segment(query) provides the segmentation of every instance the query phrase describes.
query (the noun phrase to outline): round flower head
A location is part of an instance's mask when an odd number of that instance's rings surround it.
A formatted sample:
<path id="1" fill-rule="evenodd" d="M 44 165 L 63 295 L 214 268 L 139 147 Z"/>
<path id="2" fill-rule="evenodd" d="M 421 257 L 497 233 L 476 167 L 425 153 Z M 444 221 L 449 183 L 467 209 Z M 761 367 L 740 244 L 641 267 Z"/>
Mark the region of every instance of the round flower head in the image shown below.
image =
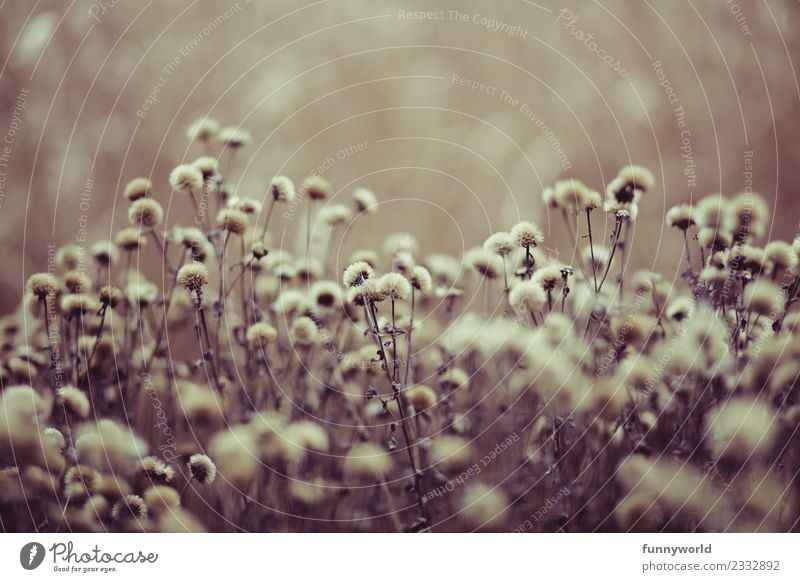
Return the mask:
<path id="1" fill-rule="evenodd" d="M 374 272 L 372 267 L 367 262 L 361 261 L 357 261 L 345 269 L 343 277 L 343 283 L 345 287 L 358 287 L 367 280 L 371 278 Z"/>
<path id="2" fill-rule="evenodd" d="M 556 182 L 552 188 L 552 192 L 547 194 L 546 201 L 550 201 L 548 205 L 574 212 L 579 212 L 593 209 L 599 206 L 601 202 L 600 194 L 589 188 L 582 181 L 575 179 L 569 179 Z"/>
<path id="3" fill-rule="evenodd" d="M 461 388 L 465 388 L 469 386 L 470 376 L 462 368 L 451 368 L 439 378 L 439 385 L 442 390 L 449 391 L 455 390 Z M 543 305 L 544 301 L 540 303 Z"/>
<path id="4" fill-rule="evenodd" d="M 82 293 L 72 293 L 64 296 L 61 300 L 60 307 L 62 311 L 67 317 L 72 318 L 82 316 L 86 314 L 99 312 L 100 304 L 97 298 L 90 295 Z"/>
<path id="5" fill-rule="evenodd" d="M 512 306 L 516 311 L 525 310 L 530 312 L 542 310 L 547 300 L 546 294 L 540 283 L 533 280 L 519 282 L 512 287 L 509 293 L 509 300 Z"/>
<path id="6" fill-rule="evenodd" d="M 58 403 L 62 405 L 67 411 L 80 418 L 85 418 L 89 415 L 90 409 L 90 404 L 86 395 L 80 390 L 73 386 L 66 386 L 56 391 L 56 396 Z"/>
<path id="7" fill-rule="evenodd" d="M 162 223 L 164 213 L 161 205 L 155 200 L 148 198 L 142 198 L 133 202 L 128 211 L 128 216 L 130 223 L 143 229 L 153 229 L 158 227 Z"/>
<path id="8" fill-rule="evenodd" d="M 177 284 L 191 292 L 195 292 L 199 291 L 208 283 L 209 275 L 208 269 L 202 263 L 194 262 L 182 266 L 178 272 L 177 277 Z"/>
<path id="9" fill-rule="evenodd" d="M 513 226 L 511 230 L 511 235 L 516 245 L 523 248 L 532 248 L 544 242 L 544 235 L 540 227 L 534 223 L 529 221 L 522 221 Z"/>
<path id="10" fill-rule="evenodd" d="M 277 337 L 277 331 L 273 326 L 265 322 L 258 322 L 248 327 L 246 334 L 246 339 L 250 348 L 255 349 L 264 350 L 269 345 L 276 341 Z"/>
<path id="11" fill-rule="evenodd" d="M 152 185 L 149 179 L 142 177 L 138 177 L 128 182 L 124 190 L 124 196 L 131 202 L 143 198 L 149 197 L 151 192 Z"/>
<path id="12" fill-rule="evenodd" d="M 616 178 L 627 188 L 631 190 L 636 190 L 645 193 L 653 189 L 655 185 L 655 179 L 651 171 L 644 166 L 636 165 L 631 165 L 621 168 Z"/>
<path id="13" fill-rule="evenodd" d="M 743 461 L 765 454 L 771 447 L 779 425 L 777 413 L 773 413 L 767 405 L 760 400 L 746 397 L 732 398 L 708 416 L 708 429 L 714 457 Z"/>
<path id="14" fill-rule="evenodd" d="M 352 211 L 347 206 L 340 204 L 327 207 L 323 210 L 322 219 L 329 225 L 333 227 L 339 226 L 346 223 L 352 219 Z"/>
<path id="15" fill-rule="evenodd" d="M 54 294 L 58 286 L 58 282 L 54 275 L 47 273 L 38 273 L 30 276 L 27 283 L 27 287 L 30 292 L 40 300 Z"/>
<path id="16" fill-rule="evenodd" d="M 137 495 L 127 495 L 116 502 L 112 508 L 112 516 L 115 520 L 129 518 L 142 518 L 147 517 L 147 507 L 143 499 Z"/>
<path id="17" fill-rule="evenodd" d="M 115 238 L 115 242 L 116 246 L 126 252 L 132 252 L 137 250 L 146 244 L 146 239 L 141 236 L 140 229 L 132 227 L 127 227 L 119 230 Z"/>
<path id="18" fill-rule="evenodd" d="M 202 156 L 192 162 L 191 166 L 200 172 L 204 180 L 207 180 L 218 173 L 219 163 L 217 158 L 210 156 Z M 190 191 L 195 191 L 194 189 Z"/>
<path id="19" fill-rule="evenodd" d="M 219 124 L 215 119 L 208 117 L 199 118 L 190 125 L 187 131 L 187 136 L 190 141 L 198 141 L 204 143 L 208 143 L 215 137 L 219 130 Z"/>
<path id="20" fill-rule="evenodd" d="M 193 480 L 202 485 L 211 484 L 215 480 L 217 472 L 216 466 L 209 457 L 203 454 L 194 454 L 189 459 L 187 465 Z"/>
<path id="21" fill-rule="evenodd" d="M 169 182 L 174 192 L 185 194 L 192 194 L 201 190 L 204 182 L 203 177 L 203 173 L 195 166 L 191 164 L 183 164 L 175 167 L 171 172 L 169 178 Z"/>
<path id="22" fill-rule="evenodd" d="M 514 240 L 510 234 L 505 232 L 498 232 L 487 238 L 483 245 L 484 249 L 494 254 L 501 256 L 505 256 L 511 253 L 515 249 Z"/>
<path id="23" fill-rule="evenodd" d="M 63 433 L 56 428 L 48 427 L 43 432 L 43 436 L 50 442 L 54 444 L 56 448 L 60 451 L 64 450 L 66 446 L 66 441 L 63 435 Z"/>
<path id="24" fill-rule="evenodd" d="M 402 253 L 408 253 L 412 255 L 416 255 L 419 249 L 419 244 L 416 238 L 412 234 L 401 232 L 389 235 L 384 241 L 383 246 L 383 250 L 386 255 L 393 256 Z"/>
<path id="25" fill-rule="evenodd" d="M 119 260 L 119 250 L 115 244 L 109 241 L 100 241 L 91 246 L 91 253 L 98 265 L 105 267 L 111 266 Z"/>
<path id="26" fill-rule="evenodd" d="M 246 130 L 233 126 L 229 126 L 219 130 L 217 137 L 220 143 L 229 148 L 236 149 L 248 145 L 251 141 L 251 136 Z"/>
<path id="27" fill-rule="evenodd" d="M 304 192 L 312 200 L 325 200 L 330 196 L 331 186 L 329 182 L 320 176 L 310 176 L 304 180 L 302 187 Z"/>
<path id="28" fill-rule="evenodd" d="M 102 304 L 114 309 L 122 304 L 124 300 L 124 297 L 121 290 L 113 286 L 105 286 L 100 289 L 98 296 L 101 303 Z"/>
<path id="29" fill-rule="evenodd" d="M 410 283 L 415 289 L 419 290 L 422 295 L 426 295 L 431 292 L 433 285 L 432 277 L 429 270 L 422 266 L 416 266 L 411 270 Z"/>
<path id="30" fill-rule="evenodd" d="M 259 201 L 249 197 L 240 197 L 236 196 L 228 200 L 228 206 L 239 210 L 248 216 L 258 214 L 261 209 L 261 204 Z"/>
<path id="31" fill-rule="evenodd" d="M 701 247 L 708 249 L 714 252 L 729 248 L 732 243 L 732 235 L 726 230 L 722 230 L 711 227 L 703 227 L 698 230 L 697 237 L 698 242 Z"/>
<path id="32" fill-rule="evenodd" d="M 290 331 L 293 343 L 299 346 L 308 346 L 314 344 L 317 338 L 317 329 L 316 325 L 312 319 L 304 315 L 293 320 L 292 322 Z"/>
<path id="33" fill-rule="evenodd" d="M 560 266 L 548 265 L 537 270 L 533 277 L 533 280 L 539 283 L 545 291 L 551 291 L 563 283 L 563 276 Z"/>
<path id="34" fill-rule="evenodd" d="M 349 290 L 352 292 L 348 295 L 350 302 L 360 305 L 366 300 L 373 302 L 382 302 L 386 297 L 379 283 L 380 279 L 367 279 L 360 285 Z"/>
<path id="35" fill-rule="evenodd" d="M 765 254 L 765 268 L 769 274 L 776 273 L 782 270 L 790 268 L 795 268 L 797 261 L 790 244 L 784 241 L 775 240 L 767 244 L 764 250 Z"/>
<path id="36" fill-rule="evenodd" d="M 704 227 L 716 230 L 730 230 L 732 220 L 732 216 L 730 210 L 730 206 L 721 194 L 712 194 L 700 200 L 697 204 L 695 210 L 695 220 L 698 226 L 702 228 Z"/>
<path id="37" fill-rule="evenodd" d="M 501 275 L 503 267 L 500 257 L 483 248 L 474 248 L 465 253 L 464 258 L 465 262 L 473 269 L 481 275 L 489 279 L 494 279 Z"/>
<path id="38" fill-rule="evenodd" d="M 146 490 L 143 494 L 143 500 L 148 509 L 154 513 L 158 514 L 171 511 L 180 506 L 180 495 L 173 487 L 162 485 L 154 485 Z"/>
<path id="39" fill-rule="evenodd" d="M 378 265 L 380 261 L 378 253 L 372 250 L 366 249 L 361 249 L 356 251 L 351 255 L 350 259 L 350 263 L 363 262 L 367 263 L 369 265 L 374 269 Z"/>
<path id="40" fill-rule="evenodd" d="M 174 470 L 157 457 L 153 456 L 147 456 L 140 460 L 138 464 L 138 469 L 144 473 L 153 483 L 161 483 L 165 484 L 171 482 L 174 476 Z"/>
<path id="41" fill-rule="evenodd" d="M 770 216 L 768 205 L 761 196 L 750 192 L 743 192 L 734 197 L 729 204 L 733 222 L 732 226 L 736 240 L 745 240 L 762 237 L 766 230 Z"/>
<path id="42" fill-rule="evenodd" d="M 417 385 L 410 388 L 406 391 L 406 397 L 416 412 L 423 412 L 433 407 L 436 403 L 438 399 L 435 391 L 429 387 L 424 385 Z"/>
<path id="43" fill-rule="evenodd" d="M 62 246 L 58 249 L 55 255 L 55 261 L 58 266 L 69 270 L 76 269 L 79 262 L 80 262 L 83 252 L 77 245 L 70 244 Z"/>
<path id="44" fill-rule="evenodd" d="M 688 204 L 680 204 L 673 207 L 667 212 L 666 218 L 666 222 L 668 226 L 685 231 L 695 224 L 694 214 L 694 210 L 692 206 Z"/>
<path id="45" fill-rule="evenodd" d="M 246 230 L 248 223 L 248 216 L 243 212 L 234 208 L 224 208 L 218 213 L 217 220 L 217 225 L 222 229 L 232 234 L 242 235 Z"/>
<path id="46" fill-rule="evenodd" d="M 70 271 L 63 275 L 63 279 L 64 285 L 70 293 L 84 293 L 90 290 L 92 286 L 92 282 L 88 275 L 81 271 Z"/>
<path id="47" fill-rule="evenodd" d="M 678 297 L 670 302 L 666 310 L 666 315 L 668 319 L 675 321 L 683 321 L 692 315 L 695 307 L 694 302 L 690 297 Z"/>
<path id="48" fill-rule="evenodd" d="M 380 277 L 378 281 L 379 292 L 385 296 L 394 300 L 406 300 L 411 292 L 411 285 L 406 278 L 398 273 L 387 273 Z"/>
<path id="49" fill-rule="evenodd" d="M 296 196 L 295 186 L 293 182 L 290 178 L 280 175 L 282 176 L 275 176 L 271 181 L 269 187 L 269 192 L 275 201 L 284 202 L 292 202 Z"/>
<path id="50" fill-rule="evenodd" d="M 357 211 L 361 213 L 370 214 L 376 213 L 378 209 L 378 202 L 375 195 L 371 190 L 364 188 L 357 188 L 353 193 L 353 197 Z"/>
<path id="51" fill-rule="evenodd" d="M 340 290 L 338 285 L 334 282 L 329 280 L 315 282 L 311 288 L 310 293 L 313 304 L 322 309 L 330 309 L 337 306 L 341 303 Z"/>
<path id="52" fill-rule="evenodd" d="M 746 307 L 751 313 L 765 317 L 776 317 L 782 314 L 785 302 L 784 291 L 774 284 L 768 281 L 759 279 L 754 283 L 748 286 L 745 293 L 744 303 Z"/>

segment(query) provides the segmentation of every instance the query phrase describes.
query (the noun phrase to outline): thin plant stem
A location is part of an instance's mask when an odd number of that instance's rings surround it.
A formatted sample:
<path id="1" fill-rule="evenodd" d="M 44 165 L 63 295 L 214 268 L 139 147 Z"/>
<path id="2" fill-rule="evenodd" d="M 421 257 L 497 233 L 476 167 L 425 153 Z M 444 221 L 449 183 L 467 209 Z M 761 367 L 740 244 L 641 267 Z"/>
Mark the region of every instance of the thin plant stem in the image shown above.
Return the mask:
<path id="1" fill-rule="evenodd" d="M 586 208 L 586 214 L 588 233 L 588 237 L 590 249 L 591 257 L 591 268 L 593 276 L 595 292 L 598 293 L 597 273 L 595 257 L 593 246 L 593 235 L 591 221 L 591 208 Z"/>
<path id="2" fill-rule="evenodd" d="M 261 233 L 260 238 L 263 242 L 267 234 L 268 228 L 274 209 L 277 200 L 273 197 L 268 207 L 265 223 L 262 229 Z"/>

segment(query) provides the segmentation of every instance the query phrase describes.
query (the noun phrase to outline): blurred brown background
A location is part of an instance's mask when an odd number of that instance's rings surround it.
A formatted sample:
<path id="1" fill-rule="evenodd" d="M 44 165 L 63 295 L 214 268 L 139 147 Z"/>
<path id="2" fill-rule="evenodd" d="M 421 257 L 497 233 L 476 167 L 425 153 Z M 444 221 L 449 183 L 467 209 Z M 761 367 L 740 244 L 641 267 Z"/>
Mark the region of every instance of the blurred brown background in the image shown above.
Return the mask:
<path id="1" fill-rule="evenodd" d="M 660 183 L 643 207 L 633 248 L 638 265 L 676 270 L 681 239 L 663 227 L 663 213 L 670 205 L 716 191 L 733 194 L 745 188 L 746 151 L 752 151 L 752 186 L 777 208 L 770 238 L 793 238 L 800 218 L 796 197 L 800 181 L 797 128 L 800 106 L 797 75 L 800 5 L 797 1 L 582 2 L 325 0 L 310 2 L 274 0 L 135 2 L 131 0 L 78 0 L 74 2 L 5 2 L 0 9 L 1 92 L 0 207 L 3 265 L 0 271 L 0 312 L 12 311 L 28 274 L 45 266 L 48 243 L 76 242 L 86 215 L 91 238 L 103 238 L 126 221 L 121 191 L 127 179 L 151 175 L 172 224 L 190 211 L 186 200 L 171 199 L 167 176 L 173 165 L 202 153 L 184 137 L 189 122 L 207 114 L 227 125 L 241 125 L 253 133 L 253 144 L 239 154 L 232 178 L 240 194 L 261 197 L 268 178 L 282 172 L 298 181 L 319 166 L 343 197 L 359 184 L 372 188 L 386 205 L 380 219 L 361 226 L 351 245 L 378 244 L 386 232 L 404 229 L 420 237 L 427 251 L 460 252 L 522 216 L 540 221 L 559 245 L 565 236 L 541 209 L 540 190 L 560 177 L 576 176 L 599 190 L 620 166 L 634 161 L 651 167 Z M 683 107 L 685 127 L 679 127 L 675 107 Z M 421 21 L 415 10 L 436 11 Z M 666 79 L 654 69 L 660 60 Z"/>

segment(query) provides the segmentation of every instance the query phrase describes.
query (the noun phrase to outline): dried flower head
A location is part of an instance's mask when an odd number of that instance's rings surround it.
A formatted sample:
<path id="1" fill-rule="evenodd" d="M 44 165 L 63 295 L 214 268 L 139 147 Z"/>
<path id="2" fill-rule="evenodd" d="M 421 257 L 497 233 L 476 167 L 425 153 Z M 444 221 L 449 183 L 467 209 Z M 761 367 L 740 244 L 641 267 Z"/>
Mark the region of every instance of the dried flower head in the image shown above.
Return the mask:
<path id="1" fill-rule="evenodd" d="M 269 187 L 269 192 L 275 201 L 284 202 L 292 202 L 296 196 L 295 186 L 292 180 L 285 176 L 280 175 L 272 178 Z"/>
<path id="2" fill-rule="evenodd" d="M 74 293 L 63 296 L 61 300 L 60 307 L 65 316 L 69 318 L 74 318 L 81 317 L 87 314 L 92 314 L 97 313 L 100 309 L 100 303 L 98 299 L 93 296 L 83 293 Z"/>
<path id="3" fill-rule="evenodd" d="M 511 253 L 515 247 L 514 240 L 511 234 L 504 232 L 499 232 L 491 235 L 483 244 L 484 249 L 492 253 L 502 257 Z"/>
<path id="4" fill-rule="evenodd" d="M 378 202 L 375 195 L 371 190 L 364 188 L 357 188 L 353 193 L 353 197 L 357 211 L 361 213 L 370 214 L 376 213 L 378 209 Z"/>
<path id="5" fill-rule="evenodd" d="M 582 181 L 575 179 L 569 179 L 556 182 L 551 190 L 546 190 L 544 195 L 546 203 L 552 207 L 561 208 L 570 212 L 578 212 L 591 210 L 600 206 L 601 202 L 601 197 L 599 193 L 589 188 Z"/>
<path id="6" fill-rule="evenodd" d="M 651 171 L 645 167 L 640 165 L 631 165 L 621 168 L 616 178 L 628 189 L 635 190 L 645 193 L 653 189 L 655 185 L 655 179 Z"/>
<path id="7" fill-rule="evenodd" d="M 128 211 L 128 217 L 131 224 L 144 229 L 154 229 L 161 225 L 164 215 L 163 208 L 156 200 L 149 198 L 142 198 L 133 202 Z"/>
<path id="8" fill-rule="evenodd" d="M 215 119 L 208 117 L 204 117 L 196 120 L 190 125 L 187 131 L 187 136 L 190 141 L 198 141 L 206 144 L 215 138 L 219 130 L 219 124 Z"/>
<path id="9" fill-rule="evenodd" d="M 343 225 L 352 219 L 352 211 L 347 206 L 340 204 L 332 205 L 325 208 L 322 213 L 322 220 L 330 226 L 334 227 Z"/>
<path id="10" fill-rule="evenodd" d="M 182 266 L 178 272 L 176 280 L 177 284 L 192 292 L 200 291 L 208 282 L 209 278 L 209 272 L 205 265 L 199 262 L 194 262 Z"/>
<path id="11" fill-rule="evenodd" d="M 142 497 L 135 495 L 126 495 L 115 503 L 112 508 L 112 516 L 115 520 L 131 518 L 135 519 L 147 517 L 147 507 Z"/>
<path id="12" fill-rule="evenodd" d="M 481 247 L 471 249 L 465 253 L 464 260 L 467 264 L 471 268 L 481 275 L 489 279 L 494 279 L 500 276 L 503 270 L 503 265 L 500 256 L 492 253 Z"/>
<path id="13" fill-rule="evenodd" d="M 730 400 L 711 413 L 708 419 L 708 428 L 711 440 L 712 451 L 715 457 L 735 460 L 743 462 L 766 453 L 772 445 L 778 428 L 778 418 L 762 400 L 745 397 L 738 397 Z"/>
<path id="14" fill-rule="evenodd" d="M 235 208 L 224 208 L 217 214 L 217 225 L 223 230 L 232 234 L 243 235 L 247 229 L 248 223 L 248 216 L 243 212 Z"/>
<path id="15" fill-rule="evenodd" d="M 126 252 L 132 252 L 137 250 L 146 244 L 146 239 L 142 237 L 140 229 L 132 227 L 127 227 L 119 230 L 115 238 L 115 244 L 121 249 Z"/>
<path id="16" fill-rule="evenodd" d="M 57 402 L 63 406 L 68 412 L 80 418 L 85 418 L 89 415 L 90 409 L 90 403 L 85 393 L 79 389 L 73 386 L 65 386 L 56 391 Z"/>
<path id="17" fill-rule="evenodd" d="M 547 296 L 541 284 L 538 281 L 530 280 L 520 282 L 514 285 L 509 292 L 509 300 L 513 308 L 517 311 L 525 310 L 529 312 L 541 311 L 547 301 Z"/>
<path id="18" fill-rule="evenodd" d="M 424 266 L 416 266 L 411 270 L 410 283 L 415 289 L 419 290 L 422 295 L 427 295 L 431 292 L 433 285 L 432 277 L 429 271 Z"/>
<path id="19" fill-rule="evenodd" d="M 210 484 L 214 482 L 217 472 L 216 466 L 210 458 L 203 454 L 194 454 L 189 459 L 187 465 L 193 480 L 202 485 Z"/>
<path id="20" fill-rule="evenodd" d="M 345 269 L 343 277 L 343 283 L 345 287 L 358 287 L 373 276 L 374 271 L 371 265 L 363 261 L 358 261 L 353 263 Z"/>
<path id="21" fill-rule="evenodd" d="M 151 193 L 152 185 L 149 179 L 144 177 L 138 177 L 128 182 L 124 190 L 124 196 L 131 202 L 144 198 L 149 197 Z"/>
<path id="22" fill-rule="evenodd" d="M 303 192 L 312 200 L 325 200 L 330 196 L 331 190 L 331 186 L 329 182 L 320 176 L 310 176 L 304 180 L 302 187 Z"/>
<path id="23" fill-rule="evenodd" d="M 314 344 L 317 339 L 318 331 L 315 322 L 310 318 L 306 316 L 302 316 L 294 319 L 292 322 L 290 331 L 293 343 L 298 346 L 309 346 Z"/>
<path id="24" fill-rule="evenodd" d="M 378 289 L 381 294 L 393 300 L 405 300 L 411 295 L 411 285 L 407 279 L 402 275 L 398 273 L 386 273 L 378 279 Z"/>
<path id="25" fill-rule="evenodd" d="M 694 210 L 692 206 L 688 204 L 680 204 L 671 208 L 667 213 L 666 218 L 666 222 L 668 226 L 685 231 L 695 224 L 694 214 Z"/>
<path id="26" fill-rule="evenodd" d="M 173 480 L 174 474 L 174 469 L 155 456 L 147 456 L 140 460 L 138 464 L 138 470 L 144 473 L 147 478 L 154 483 L 159 484 L 164 484 L 169 483 Z"/>
<path id="27" fill-rule="evenodd" d="M 219 173 L 219 159 L 211 156 L 201 156 L 193 161 L 191 165 L 192 166 L 201 173 L 203 180 L 208 180 Z M 192 188 L 191 192 L 197 191 Z"/>
<path id="28" fill-rule="evenodd" d="M 411 387 L 406 390 L 406 398 L 417 413 L 423 412 L 432 408 L 436 403 L 438 399 L 435 391 L 427 385 L 417 385 Z"/>
<path id="29" fill-rule="evenodd" d="M 42 300 L 51 295 L 53 295 L 58 287 L 58 280 L 52 275 L 48 273 L 37 273 L 29 277 L 27 284 L 28 289 L 37 299 Z"/>
<path id="30" fill-rule="evenodd" d="M 217 138 L 220 143 L 226 147 L 233 149 L 237 149 L 244 146 L 249 145 L 252 139 L 248 131 L 238 127 L 232 126 L 221 128 L 217 134 Z"/>
<path id="31" fill-rule="evenodd" d="M 273 326 L 265 322 L 258 322 L 248 327 L 246 334 L 246 339 L 251 349 L 265 350 L 269 345 L 276 341 L 277 337 L 277 331 Z"/>
<path id="32" fill-rule="evenodd" d="M 533 248 L 544 242 L 544 234 L 540 227 L 531 221 L 521 221 L 512 227 L 511 231 L 511 235 L 516 245 L 522 248 Z"/>
<path id="33" fill-rule="evenodd" d="M 92 281 L 86 273 L 82 271 L 70 271 L 64 274 L 63 279 L 64 285 L 70 293 L 85 293 L 91 290 L 92 286 Z"/>
<path id="34" fill-rule="evenodd" d="M 101 288 L 98 295 L 101 304 L 110 307 L 111 309 L 115 309 L 123 303 L 124 297 L 121 290 L 116 287 L 108 285 Z"/>
<path id="35" fill-rule="evenodd" d="M 185 194 L 190 194 L 199 192 L 203 188 L 204 179 L 203 172 L 193 164 L 183 164 L 175 167 L 171 172 L 169 176 L 169 182 L 174 192 Z"/>

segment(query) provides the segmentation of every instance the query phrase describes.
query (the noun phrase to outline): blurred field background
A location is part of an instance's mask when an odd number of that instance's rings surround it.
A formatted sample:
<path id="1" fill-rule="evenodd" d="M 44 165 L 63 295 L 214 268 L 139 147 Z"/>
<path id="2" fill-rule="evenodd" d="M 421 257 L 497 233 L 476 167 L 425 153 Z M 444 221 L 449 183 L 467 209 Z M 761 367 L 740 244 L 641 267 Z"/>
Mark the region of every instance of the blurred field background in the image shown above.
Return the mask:
<path id="1" fill-rule="evenodd" d="M 211 115 L 225 125 L 241 125 L 253 134 L 253 143 L 238 154 L 231 179 L 241 194 L 261 197 L 269 177 L 282 172 L 299 181 L 318 167 L 342 197 L 358 185 L 372 188 L 390 211 L 382 213 L 385 229 L 362 232 L 349 239 L 378 245 L 388 231 L 406 230 L 420 238 L 424 251 L 459 253 L 524 216 L 541 222 L 556 247 L 566 248 L 566 234 L 541 211 L 541 190 L 560 177 L 576 176 L 598 190 L 627 162 L 648 165 L 660 180 L 652 199 L 642 204 L 632 246 L 635 266 L 677 271 L 682 239 L 666 232 L 662 215 L 669 206 L 717 191 L 732 195 L 746 188 L 746 151 L 752 151 L 752 187 L 776 208 L 770 238 L 792 239 L 797 231 L 800 180 L 797 129 L 800 107 L 796 63 L 800 58 L 800 5 L 797 1 L 633 2 L 532 3 L 524 0 L 440 2 L 383 0 L 151 2 L 78 0 L 74 2 L 5 2 L 0 5 L 0 133 L 4 133 L 0 210 L 3 267 L 0 271 L 0 313 L 14 310 L 28 274 L 46 267 L 47 245 L 79 241 L 86 228 L 90 240 L 106 237 L 126 220 L 121 190 L 130 178 L 150 175 L 170 220 L 191 210 L 187 199 L 172 198 L 166 177 L 173 166 L 203 153 L 185 139 L 186 126 L 196 118 Z M 682 131 L 653 66 L 659 60 L 684 114 L 692 159 L 682 158 Z M 605 65 L 581 31 L 630 73 L 625 76 Z M 443 18 L 419 22 L 405 12 L 443 10 Z M 485 83 L 484 90 L 471 90 L 453 78 Z M 561 8 L 568 8 L 578 20 L 567 20 Z M 340 262 L 354 249 L 344 248 Z"/>

